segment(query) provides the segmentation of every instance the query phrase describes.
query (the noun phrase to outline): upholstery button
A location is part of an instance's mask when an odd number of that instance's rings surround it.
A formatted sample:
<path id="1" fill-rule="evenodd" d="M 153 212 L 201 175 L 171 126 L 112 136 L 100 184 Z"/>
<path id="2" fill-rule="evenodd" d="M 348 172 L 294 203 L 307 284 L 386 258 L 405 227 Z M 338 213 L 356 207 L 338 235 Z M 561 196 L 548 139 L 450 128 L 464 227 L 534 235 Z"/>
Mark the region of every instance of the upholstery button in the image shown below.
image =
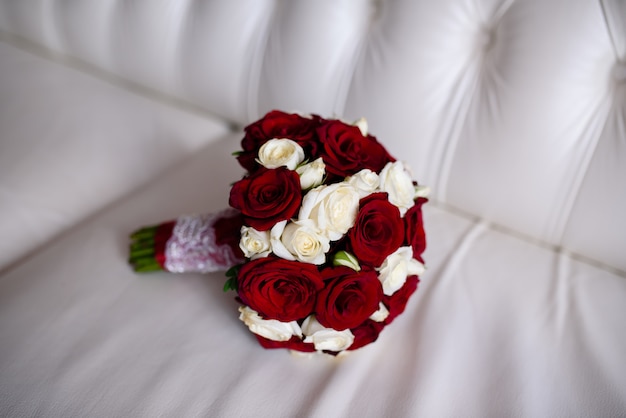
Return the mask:
<path id="1" fill-rule="evenodd" d="M 622 62 L 618 62 L 614 65 L 613 70 L 613 77 L 615 81 L 619 84 L 623 84 L 626 83 L 626 63 Z"/>
<path id="2" fill-rule="evenodd" d="M 485 27 L 478 31 L 477 43 L 480 49 L 486 52 L 493 48 L 495 41 L 495 31 L 490 28 Z"/>

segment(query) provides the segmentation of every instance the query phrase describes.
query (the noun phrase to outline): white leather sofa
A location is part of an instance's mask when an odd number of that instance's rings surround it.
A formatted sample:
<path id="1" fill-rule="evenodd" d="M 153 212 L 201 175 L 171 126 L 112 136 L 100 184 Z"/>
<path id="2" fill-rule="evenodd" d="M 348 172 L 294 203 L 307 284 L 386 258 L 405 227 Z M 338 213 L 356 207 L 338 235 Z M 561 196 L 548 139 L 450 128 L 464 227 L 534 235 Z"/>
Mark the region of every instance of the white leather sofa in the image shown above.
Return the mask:
<path id="1" fill-rule="evenodd" d="M 421 0 L 117 0 L 1 0 L 0 17 L 0 417 L 153 417 L 157 416 L 378 417 L 619 417 L 626 413 L 626 3 L 616 0 L 425 1 Z M 290 356 L 285 350 L 263 350 L 239 320 L 232 294 L 222 293 L 223 274 L 135 275 L 126 263 L 128 235 L 134 228 L 187 213 L 210 212 L 226 207 L 229 184 L 243 173 L 229 153 L 238 149 L 243 126 L 272 109 L 295 110 L 351 119 L 366 116 L 371 130 L 393 155 L 410 163 L 419 182 L 432 186 L 432 200 L 424 208 L 428 239 L 427 270 L 405 313 L 383 332 L 377 342 L 342 358 Z"/>

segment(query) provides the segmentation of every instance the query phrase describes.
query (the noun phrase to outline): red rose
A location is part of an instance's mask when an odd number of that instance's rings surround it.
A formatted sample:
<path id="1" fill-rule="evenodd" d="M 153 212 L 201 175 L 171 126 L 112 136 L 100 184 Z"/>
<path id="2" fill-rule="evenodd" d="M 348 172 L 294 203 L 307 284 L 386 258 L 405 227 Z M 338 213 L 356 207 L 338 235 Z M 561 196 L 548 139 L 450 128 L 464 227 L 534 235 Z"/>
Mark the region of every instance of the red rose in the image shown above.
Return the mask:
<path id="1" fill-rule="evenodd" d="M 363 169 L 369 169 L 378 173 L 389 162 L 395 161 L 381 144 L 371 135 L 364 136 L 358 127 L 346 124 L 335 119 L 324 123 L 317 129 L 318 135 L 323 146 L 322 157 L 328 173 L 341 178 L 354 174 Z"/>
<path id="2" fill-rule="evenodd" d="M 289 219 L 299 211 L 302 197 L 299 174 L 282 166 L 276 169 L 267 169 L 263 168 L 235 183 L 231 189 L 229 203 L 232 207 L 241 211 L 245 224 L 261 231 L 268 230 L 278 222 Z"/>
<path id="3" fill-rule="evenodd" d="M 406 244 L 411 246 L 413 250 L 413 257 L 423 263 L 421 255 L 426 248 L 426 237 L 423 225 L 423 218 L 421 208 L 422 205 L 428 201 L 426 198 L 419 197 L 421 198 L 416 199 L 414 206 L 408 210 L 404 217 L 406 228 Z"/>
<path id="4" fill-rule="evenodd" d="M 244 259 L 244 254 L 239 246 L 240 236 L 240 231 L 243 224 L 243 218 L 241 213 L 235 212 L 233 213 L 226 213 L 214 222 L 213 226 L 215 233 L 215 243 L 219 246 L 228 245 L 231 249 L 234 255 L 240 259 Z"/>
<path id="5" fill-rule="evenodd" d="M 416 290 L 419 282 L 419 277 L 414 275 L 407 277 L 405 284 L 391 296 L 383 295 L 383 304 L 387 307 L 389 314 L 383 323 L 387 324 L 391 323 L 394 319 L 404 311 L 409 298 Z"/>
<path id="6" fill-rule="evenodd" d="M 314 352 L 316 351 L 315 347 L 313 343 L 304 343 L 300 337 L 294 336 L 288 341 L 277 341 L 271 340 L 255 334 L 255 336 L 259 342 L 261 346 L 267 349 L 282 348 L 294 350 L 304 352 Z"/>
<path id="7" fill-rule="evenodd" d="M 302 319 L 311 314 L 314 308 L 318 291 L 324 287 L 324 283 L 320 274 L 315 265 L 271 257 L 267 257 L 246 262 L 237 273 L 237 290 L 240 300 L 266 319 L 275 319 L 283 322 L 287 322 Z"/>
<path id="8" fill-rule="evenodd" d="M 351 331 L 355 337 L 354 341 L 348 350 L 355 350 L 361 347 L 376 341 L 385 324 L 368 319 L 358 327 L 351 329 Z"/>
<path id="9" fill-rule="evenodd" d="M 380 266 L 387 257 L 401 246 L 404 240 L 404 224 L 398 208 L 387 200 L 387 193 L 374 193 L 360 200 L 360 207 L 353 228 L 348 231 L 349 248 L 361 263 L 374 267 Z"/>
<path id="10" fill-rule="evenodd" d="M 318 141 L 317 136 L 316 129 L 322 119 L 318 116 L 314 115 L 310 118 L 306 118 L 296 114 L 291 114 L 280 111 L 274 110 L 265 115 L 263 118 L 249 125 L 245 129 L 245 135 L 241 143 L 243 150 L 237 157 L 240 164 L 246 169 L 251 172 L 256 170 L 258 166 L 255 160 L 258 156 L 258 150 L 264 143 L 274 138 L 285 138 L 290 139 L 296 142 L 304 149 L 305 153 L 310 160 L 317 158 Z"/>
<path id="11" fill-rule="evenodd" d="M 324 289 L 319 292 L 315 310 L 317 319 L 323 326 L 332 328 L 339 331 L 349 328 L 354 328 L 360 325 L 379 308 L 379 304 L 382 299 L 382 286 L 374 270 L 366 269 L 357 272 L 347 267 L 342 267 L 325 268 L 321 273 L 325 283 Z"/>

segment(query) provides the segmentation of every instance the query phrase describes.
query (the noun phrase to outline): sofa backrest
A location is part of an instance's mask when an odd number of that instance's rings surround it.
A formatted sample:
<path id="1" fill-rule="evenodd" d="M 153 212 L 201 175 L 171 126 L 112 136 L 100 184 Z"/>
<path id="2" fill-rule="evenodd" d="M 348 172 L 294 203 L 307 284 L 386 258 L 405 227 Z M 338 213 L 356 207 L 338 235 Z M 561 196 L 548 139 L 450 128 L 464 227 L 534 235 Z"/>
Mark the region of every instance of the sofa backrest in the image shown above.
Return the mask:
<path id="1" fill-rule="evenodd" d="M 434 200 L 543 242 L 626 272 L 626 74 L 626 2 L 577 0 L 453 0 L 436 2 L 423 0 L 212 0 L 98 0 L 0 0 L 0 29 L 84 62 L 97 68 L 197 106 L 243 126 L 271 109 L 297 110 L 347 118 L 368 117 L 371 130 L 394 154 L 412 165 L 416 178 L 432 187 Z"/>

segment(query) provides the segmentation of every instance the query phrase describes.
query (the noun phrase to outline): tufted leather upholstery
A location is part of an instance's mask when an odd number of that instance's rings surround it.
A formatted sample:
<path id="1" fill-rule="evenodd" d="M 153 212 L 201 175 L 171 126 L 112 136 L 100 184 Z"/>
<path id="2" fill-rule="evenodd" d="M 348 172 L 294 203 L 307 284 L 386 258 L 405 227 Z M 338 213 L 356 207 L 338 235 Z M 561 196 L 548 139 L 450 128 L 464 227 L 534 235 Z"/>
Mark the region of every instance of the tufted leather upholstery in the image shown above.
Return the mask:
<path id="1" fill-rule="evenodd" d="M 0 0 L 0 416 L 367 416 L 529 416 L 625 416 L 626 288 L 626 105 L 626 1 L 603 0 Z M 342 359 L 293 359 L 282 352 L 260 349 L 236 317 L 236 301 L 221 292 L 222 274 L 138 277 L 126 266 L 127 234 L 136 227 L 192 212 L 220 210 L 228 199 L 228 183 L 242 174 L 229 156 L 241 138 L 240 127 L 274 108 L 369 120 L 370 130 L 399 158 L 409 161 L 418 179 L 433 188 L 433 200 L 423 209 L 428 237 L 426 274 L 405 312 L 373 344 Z"/>
<path id="2" fill-rule="evenodd" d="M 210 112 L 243 125 L 273 108 L 305 110 L 326 115 L 367 116 L 373 130 L 394 152 L 410 162 L 420 180 L 432 186 L 435 200 L 556 247 L 626 272 L 626 219 L 626 190 L 618 179 L 626 179 L 626 7 L 621 1 L 464 1 L 426 2 L 407 0 L 385 1 L 344 0 L 298 1 L 242 0 L 230 2 L 178 0 L 107 1 L 43 0 L 0 2 L 1 30 L 13 33 L 150 88 L 196 104 Z"/>

